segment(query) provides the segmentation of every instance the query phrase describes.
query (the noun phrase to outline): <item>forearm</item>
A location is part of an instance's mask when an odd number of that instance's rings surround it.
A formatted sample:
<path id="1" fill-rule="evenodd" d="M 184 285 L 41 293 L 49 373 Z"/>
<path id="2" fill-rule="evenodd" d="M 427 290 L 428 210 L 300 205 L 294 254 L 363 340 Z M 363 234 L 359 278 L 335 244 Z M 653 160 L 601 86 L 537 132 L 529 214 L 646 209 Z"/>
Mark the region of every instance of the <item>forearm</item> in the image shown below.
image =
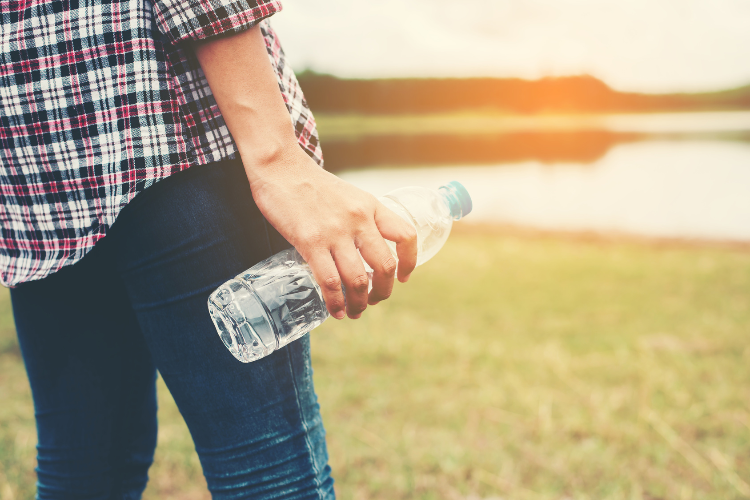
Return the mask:
<path id="1" fill-rule="evenodd" d="M 276 76 L 270 63 L 260 27 L 256 26 L 246 31 L 232 36 L 215 38 L 195 43 L 196 54 L 229 130 L 237 145 L 251 183 L 264 174 L 264 170 L 288 164 L 282 160 L 290 154 L 297 153 L 299 149 L 289 114 L 280 91 Z"/>

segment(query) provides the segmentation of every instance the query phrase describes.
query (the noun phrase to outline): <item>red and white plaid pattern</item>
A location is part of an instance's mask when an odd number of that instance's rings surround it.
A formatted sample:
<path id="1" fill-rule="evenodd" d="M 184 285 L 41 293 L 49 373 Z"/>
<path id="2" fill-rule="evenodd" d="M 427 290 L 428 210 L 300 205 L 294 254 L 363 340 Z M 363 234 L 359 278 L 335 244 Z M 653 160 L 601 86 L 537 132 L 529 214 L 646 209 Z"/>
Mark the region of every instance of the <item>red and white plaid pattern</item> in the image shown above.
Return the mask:
<path id="1" fill-rule="evenodd" d="M 38 279 L 81 259 L 106 233 L 123 207 L 137 194 L 158 181 L 190 166 L 234 157 L 237 148 L 223 120 L 197 59 L 179 41 L 241 31 L 259 23 L 301 146 L 322 166 L 322 156 L 314 120 L 291 69 L 286 65 L 281 47 L 266 19 L 282 8 L 276 0 L 103 0 L 0 0 L 0 281 L 7 286 Z"/>

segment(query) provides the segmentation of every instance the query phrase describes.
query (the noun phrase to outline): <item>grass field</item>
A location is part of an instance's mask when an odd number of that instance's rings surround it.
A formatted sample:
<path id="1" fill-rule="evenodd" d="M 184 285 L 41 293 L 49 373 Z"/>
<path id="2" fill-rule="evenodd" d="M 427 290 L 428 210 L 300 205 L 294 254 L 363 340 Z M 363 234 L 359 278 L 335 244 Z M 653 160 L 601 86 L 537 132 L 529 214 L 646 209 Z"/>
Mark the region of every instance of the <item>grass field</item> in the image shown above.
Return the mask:
<path id="1" fill-rule="evenodd" d="M 367 311 L 360 321 L 328 322 L 313 334 L 315 380 L 323 411 L 338 497 L 345 499 L 750 499 L 750 254 L 749 250 L 624 242 L 602 242 L 459 230 L 436 258 L 417 271 L 408 285 L 397 287 L 392 299 Z M 6 293 L 2 293 L 0 312 L 0 499 L 32 499 L 35 436 L 28 388 L 12 329 Z M 160 386 L 160 440 L 147 499 L 208 499 L 189 436 L 164 386 Z"/>

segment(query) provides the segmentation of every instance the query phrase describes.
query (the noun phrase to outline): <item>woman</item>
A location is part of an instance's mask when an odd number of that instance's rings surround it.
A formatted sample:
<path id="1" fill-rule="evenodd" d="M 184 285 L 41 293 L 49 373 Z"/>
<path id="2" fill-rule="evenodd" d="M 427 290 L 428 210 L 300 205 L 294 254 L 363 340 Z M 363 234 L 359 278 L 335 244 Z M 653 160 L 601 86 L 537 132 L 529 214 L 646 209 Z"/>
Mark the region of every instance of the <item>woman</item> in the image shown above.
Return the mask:
<path id="1" fill-rule="evenodd" d="M 396 265 L 382 238 L 398 242 L 398 279 L 405 282 L 417 262 L 414 230 L 370 196 L 324 171 L 314 121 L 267 19 L 282 8 L 276 0 L 75 0 L 24 2 L 14 0 L 3 4 L 1 36 L 1 206 L 0 279 L 10 288 L 17 331 L 32 390 L 38 431 L 38 499 L 129 499 L 141 497 L 156 442 L 156 369 L 161 373 L 190 429 L 213 498 L 333 498 L 322 424 L 312 384 L 308 339 L 304 339 L 247 366 L 236 361 L 217 338 L 206 309 L 206 297 L 222 282 L 291 243 L 310 264 L 332 316 L 358 318 L 366 307 L 390 296 Z M 357 249 L 374 270 L 372 292 L 369 286 Z"/>

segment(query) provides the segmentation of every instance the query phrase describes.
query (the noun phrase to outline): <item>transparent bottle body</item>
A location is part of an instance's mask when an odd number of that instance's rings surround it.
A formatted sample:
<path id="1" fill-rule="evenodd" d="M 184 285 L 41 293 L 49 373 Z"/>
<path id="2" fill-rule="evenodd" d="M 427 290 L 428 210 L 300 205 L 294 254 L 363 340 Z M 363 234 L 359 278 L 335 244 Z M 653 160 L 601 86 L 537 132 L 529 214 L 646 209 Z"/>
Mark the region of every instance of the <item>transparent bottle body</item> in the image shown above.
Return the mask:
<path id="1" fill-rule="evenodd" d="M 210 295 L 208 302 L 209 313 L 222 341 L 233 355 L 242 362 L 250 362 L 264 357 L 313 330 L 329 317 L 321 291 L 308 265 L 296 250 L 292 248 L 278 253 L 259 263 L 225 283 Z M 418 256 L 417 265 L 421 265 L 435 255 L 447 240 L 454 219 L 461 217 L 456 215 L 456 208 L 448 193 L 417 187 L 396 189 L 378 200 L 415 227 L 417 235 Z M 396 244 L 386 240 L 388 247 L 396 258 Z M 372 270 L 365 262 L 365 267 L 369 274 Z"/>

